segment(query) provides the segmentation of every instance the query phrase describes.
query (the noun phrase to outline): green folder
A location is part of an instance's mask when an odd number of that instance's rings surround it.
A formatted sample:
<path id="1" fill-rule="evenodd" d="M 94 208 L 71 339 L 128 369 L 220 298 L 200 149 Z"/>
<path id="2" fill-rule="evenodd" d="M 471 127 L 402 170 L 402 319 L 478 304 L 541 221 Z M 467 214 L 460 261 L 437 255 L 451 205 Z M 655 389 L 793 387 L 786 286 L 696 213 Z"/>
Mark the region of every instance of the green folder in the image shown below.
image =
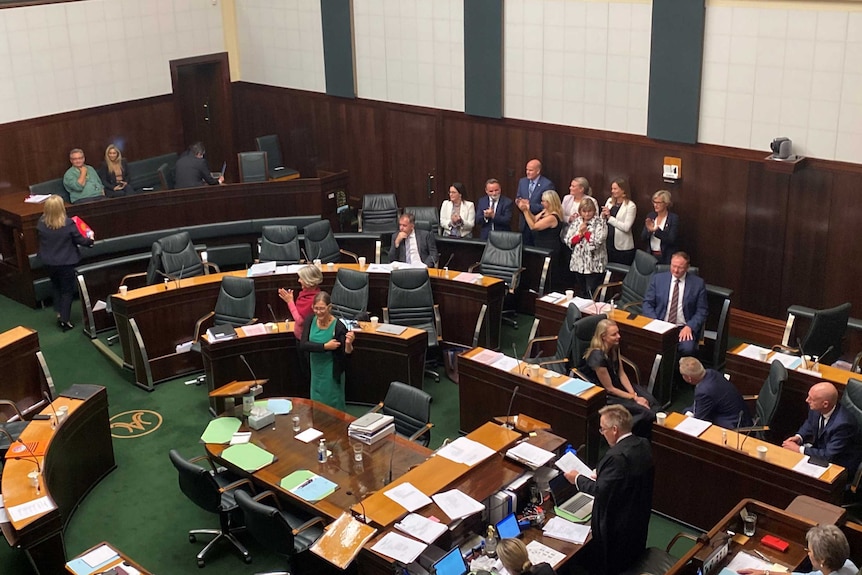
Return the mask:
<path id="1" fill-rule="evenodd" d="M 201 441 L 205 443 L 221 444 L 225 444 L 229 443 L 234 433 L 240 428 L 241 424 L 240 419 L 232 417 L 222 417 L 211 420 L 201 437 Z"/>
<path id="2" fill-rule="evenodd" d="M 251 443 L 233 445 L 223 451 L 221 457 L 232 464 L 250 473 L 258 470 L 275 461 L 275 456 L 271 453 L 260 447 Z"/>
<path id="3" fill-rule="evenodd" d="M 297 470 L 282 479 L 280 483 L 281 487 L 309 502 L 315 502 L 325 498 L 337 489 L 338 485 L 331 481 L 308 470 Z"/>

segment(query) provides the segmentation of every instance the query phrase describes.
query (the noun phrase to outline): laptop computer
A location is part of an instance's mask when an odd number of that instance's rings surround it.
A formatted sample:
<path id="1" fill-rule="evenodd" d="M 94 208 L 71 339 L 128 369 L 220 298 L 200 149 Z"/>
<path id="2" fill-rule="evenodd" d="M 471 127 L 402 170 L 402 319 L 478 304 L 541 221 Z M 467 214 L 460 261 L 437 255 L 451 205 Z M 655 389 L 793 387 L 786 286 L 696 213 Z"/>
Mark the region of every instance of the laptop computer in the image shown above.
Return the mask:
<path id="1" fill-rule="evenodd" d="M 460 548 L 456 546 L 432 565 L 431 575 L 465 575 L 468 571 L 467 566 L 461 553 Z"/>
<path id="2" fill-rule="evenodd" d="M 499 539 L 516 538 L 521 535 L 521 530 L 516 517 L 514 513 L 511 513 L 495 524 L 495 529 L 498 535 Z"/>
<path id="3" fill-rule="evenodd" d="M 594 497 L 586 493 L 577 491 L 577 488 L 567 480 L 562 473 L 550 480 L 549 485 L 554 504 L 554 512 L 559 516 L 570 521 L 578 523 L 585 523 L 591 519 Z"/>
<path id="4" fill-rule="evenodd" d="M 216 179 L 217 179 L 225 175 L 226 169 L 226 160 L 223 164 L 220 172 L 211 172 L 210 176 Z"/>

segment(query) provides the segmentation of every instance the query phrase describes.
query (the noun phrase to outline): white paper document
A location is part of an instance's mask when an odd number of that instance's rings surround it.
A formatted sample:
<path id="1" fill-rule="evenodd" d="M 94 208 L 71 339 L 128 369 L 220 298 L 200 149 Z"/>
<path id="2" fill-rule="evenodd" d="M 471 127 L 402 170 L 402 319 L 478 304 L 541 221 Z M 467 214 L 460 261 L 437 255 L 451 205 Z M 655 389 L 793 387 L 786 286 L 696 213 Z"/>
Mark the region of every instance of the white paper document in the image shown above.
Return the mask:
<path id="1" fill-rule="evenodd" d="M 748 358 L 758 360 L 760 361 L 761 353 L 764 352 L 770 352 L 771 350 L 767 348 L 761 347 L 753 344 L 749 344 L 738 352 L 738 355 Z"/>
<path id="2" fill-rule="evenodd" d="M 455 520 L 461 519 L 480 512 L 484 510 L 483 504 L 470 497 L 457 489 L 439 493 L 432 496 L 433 500 L 450 519 Z"/>
<path id="3" fill-rule="evenodd" d="M 522 463 L 534 469 L 543 466 L 554 457 L 554 454 L 551 452 L 526 442 L 522 442 L 513 447 L 506 452 L 506 456 Z"/>
<path id="4" fill-rule="evenodd" d="M 14 521 L 20 521 L 43 513 L 55 509 L 56 506 L 49 496 L 43 496 L 28 502 L 23 503 L 19 505 L 7 508 L 8 516 Z"/>
<path id="5" fill-rule="evenodd" d="M 46 201 L 50 196 L 50 194 L 33 194 L 24 199 L 25 203 L 42 203 Z"/>
<path id="6" fill-rule="evenodd" d="M 247 271 L 247 277 L 256 277 L 275 274 L 277 264 L 274 260 L 270 262 L 268 262 L 253 264 Z"/>
<path id="7" fill-rule="evenodd" d="M 303 442 L 308 443 L 317 439 L 323 435 L 323 432 L 313 428 L 309 428 L 304 431 L 296 435 L 294 438 Z"/>
<path id="8" fill-rule="evenodd" d="M 567 452 L 555 462 L 556 467 L 565 472 L 576 470 L 578 473 L 587 477 L 593 477 L 596 475 L 595 470 L 591 469 L 572 452 Z"/>
<path id="9" fill-rule="evenodd" d="M 676 425 L 675 430 L 694 437 L 698 437 L 707 429 L 712 425 L 711 422 L 702 420 L 692 417 L 686 417 L 683 421 Z"/>
<path id="10" fill-rule="evenodd" d="M 583 544 L 590 532 L 590 526 L 577 524 L 560 517 L 552 517 L 546 524 L 543 529 L 544 535 L 550 537 L 576 544 Z"/>
<path id="11" fill-rule="evenodd" d="M 675 324 L 658 319 L 653 319 L 642 328 L 648 331 L 656 333 L 663 334 L 669 331 L 675 327 Z"/>
<path id="12" fill-rule="evenodd" d="M 798 368 L 802 363 L 802 359 L 799 357 L 791 355 L 778 352 L 775 352 L 771 357 L 770 362 L 777 360 L 784 365 L 787 369 L 792 370 Z"/>
<path id="13" fill-rule="evenodd" d="M 104 300 L 98 299 L 93 307 L 93 312 L 101 311 L 106 309 L 107 308 L 106 303 Z"/>
<path id="14" fill-rule="evenodd" d="M 371 549 L 376 552 L 396 560 L 405 565 L 413 562 L 425 549 L 428 545 L 393 532 L 390 532 L 378 541 Z"/>
<path id="15" fill-rule="evenodd" d="M 491 364 L 491 367 L 502 370 L 507 372 L 511 371 L 515 367 L 519 366 L 520 362 L 517 358 L 513 358 L 505 355 L 502 355 L 498 360 Z"/>
<path id="16" fill-rule="evenodd" d="M 557 292 L 551 292 L 538 299 L 542 301 L 550 303 L 556 303 L 566 300 L 565 294 Z"/>
<path id="17" fill-rule="evenodd" d="M 461 437 L 442 447 L 437 451 L 437 455 L 441 456 L 454 462 L 472 466 L 486 459 L 497 452 L 477 442 L 465 437 Z"/>
<path id="18" fill-rule="evenodd" d="M 465 283 L 476 283 L 482 279 L 482 275 L 477 273 L 462 272 L 453 278 L 453 280 Z"/>
<path id="19" fill-rule="evenodd" d="M 588 299 L 577 297 L 573 300 L 578 308 L 583 312 L 587 314 L 593 314 L 608 313 L 611 309 L 611 304 L 609 303 L 598 302 Z"/>
<path id="20" fill-rule="evenodd" d="M 384 492 L 385 495 L 409 511 L 412 512 L 431 503 L 431 499 L 408 482 L 404 482 L 389 490 Z"/>
<path id="21" fill-rule="evenodd" d="M 240 331 L 246 336 L 253 336 L 266 335 L 267 331 L 265 325 L 261 323 L 258 323 L 250 325 L 240 327 Z"/>
<path id="22" fill-rule="evenodd" d="M 533 565 L 537 565 L 541 563 L 547 563 L 554 568 L 566 559 L 566 555 L 555 550 L 535 540 L 526 545 L 529 560 Z"/>
<path id="23" fill-rule="evenodd" d="M 291 274 L 298 273 L 301 268 L 305 267 L 310 264 L 290 264 L 287 266 L 282 266 L 277 268 L 278 273 L 290 273 Z M 283 272 L 281 270 L 282 267 L 285 268 Z"/>
<path id="24" fill-rule="evenodd" d="M 396 528 L 428 544 L 432 543 L 447 530 L 447 525 L 427 518 L 417 514 L 411 513 L 402 519 L 402 521 L 395 524 Z"/>
<path id="25" fill-rule="evenodd" d="M 369 273 L 391 273 L 391 265 L 387 264 L 373 264 L 368 264 L 367 271 Z"/>
<path id="26" fill-rule="evenodd" d="M 489 349 L 485 349 L 472 357 L 473 360 L 486 365 L 491 365 L 502 358 L 504 354 Z"/>
<path id="27" fill-rule="evenodd" d="M 103 545 L 81 557 L 81 558 L 89 567 L 94 568 L 114 558 L 118 557 L 118 553 L 113 549 L 107 545 Z"/>
<path id="28" fill-rule="evenodd" d="M 752 554 L 743 551 L 739 551 L 722 571 L 730 571 L 734 573 L 741 569 L 768 570 L 771 572 L 787 572 L 787 567 L 779 564 L 770 563 L 759 558 Z"/>
<path id="29" fill-rule="evenodd" d="M 809 456 L 805 455 L 793 468 L 794 471 L 815 478 L 820 478 L 829 468 L 809 463 Z"/>

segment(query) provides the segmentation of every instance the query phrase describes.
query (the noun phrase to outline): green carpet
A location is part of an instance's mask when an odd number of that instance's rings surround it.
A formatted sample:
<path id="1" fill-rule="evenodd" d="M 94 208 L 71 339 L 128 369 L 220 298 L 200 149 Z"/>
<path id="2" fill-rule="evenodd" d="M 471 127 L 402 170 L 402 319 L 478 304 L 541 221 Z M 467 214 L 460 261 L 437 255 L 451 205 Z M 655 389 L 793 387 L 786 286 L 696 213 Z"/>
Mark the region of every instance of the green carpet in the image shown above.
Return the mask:
<path id="1" fill-rule="evenodd" d="M 160 415 L 163 421 L 156 431 L 135 439 L 113 439 L 117 468 L 92 491 L 75 513 L 65 533 L 67 555 L 71 557 L 103 540 L 111 542 L 154 572 L 165 574 L 197 572 L 195 555 L 204 543 L 189 544 L 187 534 L 188 529 L 216 527 L 217 519 L 199 509 L 185 498 L 178 488 L 176 474 L 166 454 L 173 447 L 189 458 L 204 453 L 199 437 L 209 419 L 206 388 L 182 383 L 185 378 L 159 384 L 153 393 L 147 392 L 131 384 L 131 376 L 102 353 L 79 328 L 64 334 L 56 327 L 54 312 L 50 310 L 33 310 L 0 296 L 0 332 L 22 324 L 38 331 L 40 343 L 58 392 L 75 383 L 92 383 L 107 387 L 111 417 L 132 410 L 149 410 Z M 458 387 L 443 376 L 438 384 L 426 377 L 424 387 L 432 396 L 432 448 L 439 446 L 444 439 L 458 437 Z M 254 559 L 252 565 L 245 565 L 229 545 L 224 545 L 209 557 L 204 572 L 212 574 L 248 574 L 285 567 L 278 558 L 265 552 L 249 537 L 244 537 Z M 0 544 L 0 573 L 7 575 L 31 573 L 23 553 Z M 650 544 L 664 547 L 681 526 L 654 515 L 650 529 Z M 521 316 L 519 331 L 504 326 L 501 345 L 504 351 L 514 342 L 519 351 L 524 349 L 532 318 Z M 356 416 L 365 412 L 367 407 L 349 406 L 348 411 Z M 81 323 L 77 301 L 72 316 L 73 323 Z M 681 554 L 687 547 L 680 545 L 674 551 Z M 148 421 L 157 419 L 155 415 L 143 415 Z"/>

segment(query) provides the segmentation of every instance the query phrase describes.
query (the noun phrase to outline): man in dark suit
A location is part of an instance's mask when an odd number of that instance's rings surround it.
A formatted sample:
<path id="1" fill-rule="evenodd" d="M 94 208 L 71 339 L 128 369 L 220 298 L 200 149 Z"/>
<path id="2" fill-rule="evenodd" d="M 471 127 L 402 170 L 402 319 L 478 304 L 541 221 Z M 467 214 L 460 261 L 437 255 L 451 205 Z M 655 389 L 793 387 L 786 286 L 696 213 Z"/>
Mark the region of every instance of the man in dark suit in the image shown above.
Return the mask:
<path id="1" fill-rule="evenodd" d="M 671 256 L 670 272 L 657 273 L 652 276 L 642 306 L 645 317 L 667 321 L 681 327 L 679 335 L 679 353 L 684 356 L 696 354 L 698 347 L 698 339 L 708 315 L 708 307 L 705 284 L 701 278 L 693 274 L 688 274 L 690 259 L 686 252 L 679 251 Z"/>
<path id="2" fill-rule="evenodd" d="M 212 177 L 210 170 L 204 157 L 205 153 L 205 148 L 201 142 L 195 142 L 188 149 L 176 162 L 175 171 L 175 188 L 186 188 L 202 186 L 207 184 L 211 185 L 222 184 L 224 180 L 221 174 L 218 179 Z"/>
<path id="3" fill-rule="evenodd" d="M 683 380 L 695 387 L 693 404 L 685 413 L 728 429 L 732 429 L 742 426 L 747 427 L 752 425 L 751 417 L 747 406 L 742 396 L 735 386 L 720 373 L 712 369 L 706 370 L 698 359 L 693 357 L 682 357 L 679 362 L 679 370 Z"/>
<path id="4" fill-rule="evenodd" d="M 533 159 L 527 162 L 525 170 L 526 175 L 519 180 L 518 188 L 516 198 L 524 198 L 530 200 L 530 211 L 535 215 L 542 211 L 543 207 L 541 203 L 542 194 L 546 191 L 555 189 L 554 184 L 546 177 L 541 174 L 542 164 L 540 160 Z M 527 224 L 522 213 L 520 216 L 520 226 L 521 232 L 524 238 L 524 245 L 533 245 L 532 231 Z"/>
<path id="5" fill-rule="evenodd" d="M 852 477 L 862 459 L 862 445 L 860 441 L 858 425 L 853 414 L 838 404 L 838 391 L 831 382 L 820 382 L 810 387 L 806 400 L 810 410 L 807 418 L 797 433 L 783 442 L 782 447 L 807 455 L 817 457 L 844 467 L 848 470 L 848 474 Z"/>
<path id="6" fill-rule="evenodd" d="M 630 414 L 622 405 L 609 405 L 600 409 L 600 430 L 611 447 L 597 466 L 595 480 L 581 475 L 576 471 L 566 472 L 565 477 L 582 491 L 595 496 L 591 522 L 592 540 L 585 549 L 589 573 L 604 575 L 617 575 L 632 566 L 645 550 L 651 510 L 654 479 L 654 468 L 649 441 L 631 434 L 632 419 Z"/>
<path id="7" fill-rule="evenodd" d="M 510 231 L 514 202 L 509 198 L 502 195 L 501 186 L 498 180 L 492 178 L 486 181 L 485 188 L 486 195 L 477 201 L 476 224 L 480 226 L 480 239 L 487 239 L 489 232 L 495 230 Z"/>
<path id="8" fill-rule="evenodd" d="M 413 213 L 405 213 L 399 219 L 399 233 L 393 235 L 389 253 L 390 262 L 398 261 L 413 264 L 422 263 L 429 267 L 435 266 L 439 257 L 434 236 L 430 232 L 415 228 L 415 217 Z"/>

